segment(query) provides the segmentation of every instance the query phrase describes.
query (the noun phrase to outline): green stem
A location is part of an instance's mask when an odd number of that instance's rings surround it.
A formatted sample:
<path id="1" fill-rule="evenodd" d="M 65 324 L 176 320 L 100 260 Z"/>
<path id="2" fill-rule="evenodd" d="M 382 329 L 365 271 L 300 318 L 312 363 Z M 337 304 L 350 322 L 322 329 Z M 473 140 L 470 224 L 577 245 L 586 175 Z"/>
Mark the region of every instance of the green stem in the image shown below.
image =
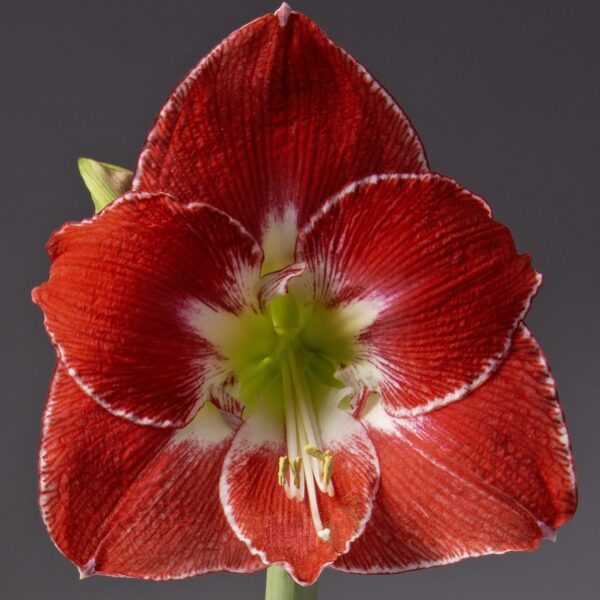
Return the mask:
<path id="1" fill-rule="evenodd" d="M 316 600 L 317 596 L 317 583 L 310 586 L 301 586 L 295 582 L 285 570 L 278 566 L 270 566 L 267 570 L 265 600 Z"/>

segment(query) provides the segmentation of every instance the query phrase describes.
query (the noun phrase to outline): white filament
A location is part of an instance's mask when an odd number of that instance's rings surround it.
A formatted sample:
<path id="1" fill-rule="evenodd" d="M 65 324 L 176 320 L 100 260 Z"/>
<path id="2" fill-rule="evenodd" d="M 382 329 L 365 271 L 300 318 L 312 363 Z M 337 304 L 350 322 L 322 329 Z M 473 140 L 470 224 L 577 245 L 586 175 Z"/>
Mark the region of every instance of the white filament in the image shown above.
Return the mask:
<path id="1" fill-rule="evenodd" d="M 292 350 L 282 361 L 283 390 L 285 413 L 287 450 L 290 463 L 299 457 L 303 460 L 300 480 L 297 487 L 294 482 L 294 473 L 292 468 L 287 475 L 284 487 L 289 498 L 303 499 L 306 491 L 312 520 L 318 537 L 326 542 L 330 536 L 330 529 L 324 527 L 319 510 L 316 489 L 334 496 L 333 486 L 330 481 L 325 484 L 323 480 L 323 464 L 305 451 L 308 446 L 323 448 L 316 416 L 306 381 Z"/>

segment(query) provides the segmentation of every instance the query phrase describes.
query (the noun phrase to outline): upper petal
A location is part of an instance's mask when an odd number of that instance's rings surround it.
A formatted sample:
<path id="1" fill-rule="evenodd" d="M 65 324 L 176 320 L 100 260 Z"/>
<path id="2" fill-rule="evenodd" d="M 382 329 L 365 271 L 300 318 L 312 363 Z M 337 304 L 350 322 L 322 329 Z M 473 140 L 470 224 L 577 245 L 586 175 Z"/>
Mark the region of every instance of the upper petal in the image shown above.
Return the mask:
<path id="1" fill-rule="evenodd" d="M 185 430 L 171 430 L 137 425 L 112 415 L 86 396 L 68 375 L 64 367 L 59 365 L 54 376 L 45 413 L 40 456 L 40 506 L 45 523 L 57 547 L 78 566 L 83 575 L 98 573 L 157 579 L 177 578 L 216 570 L 253 571 L 260 569 L 261 564 L 234 535 L 226 521 L 219 501 L 218 482 L 224 457 L 234 432 L 208 404 Z"/>
<path id="2" fill-rule="evenodd" d="M 491 219 L 489 209 L 484 202 L 451 180 L 437 175 L 421 175 L 393 175 L 368 178 L 350 186 L 328 202 L 299 234 L 297 250 L 299 259 L 306 261 L 313 278 L 305 283 L 318 303 L 333 306 L 366 301 L 377 316 L 360 338 L 367 361 L 374 365 L 385 409 L 398 416 L 420 413 L 459 399 L 486 379 L 508 350 L 513 333 L 526 312 L 541 279 L 531 267 L 529 256 L 517 254 L 508 228 Z"/>
<path id="3" fill-rule="evenodd" d="M 171 95 L 150 132 L 139 160 L 133 190 L 168 192 L 183 201 L 201 200 L 216 206 L 239 220 L 260 241 L 270 220 L 278 219 L 291 208 L 300 226 L 331 195 L 350 182 L 373 173 L 394 172 L 423 172 L 428 170 L 422 146 L 414 130 L 402 110 L 365 69 L 332 42 L 306 16 L 293 12 L 285 20 L 271 14 L 260 18 L 231 34 L 189 73 Z"/>
<path id="4" fill-rule="evenodd" d="M 271 420 L 265 411 L 257 413 L 248 419 L 239 430 L 225 460 L 221 481 L 221 498 L 228 519 L 235 532 L 263 562 L 280 564 L 300 583 L 309 584 L 315 581 L 323 569 L 348 549 L 351 542 L 362 532 L 371 512 L 371 503 L 378 486 L 379 469 L 375 451 L 362 426 L 352 417 L 339 409 L 332 409 L 319 417 L 324 446 L 334 454 L 333 483 L 335 494 L 332 498 L 324 493 L 318 495 L 318 506 L 324 526 L 332 532 L 328 541 L 318 538 L 311 516 L 307 497 L 302 501 L 288 499 L 277 478 L 279 457 L 287 454 L 282 424 Z"/>
<path id="5" fill-rule="evenodd" d="M 366 573 L 397 572 L 449 563 L 470 556 L 536 548 L 542 537 L 552 537 L 556 528 L 573 516 L 577 502 L 574 471 L 568 436 L 552 379 L 541 351 L 526 329 L 522 328 L 516 336 L 509 355 L 488 381 L 461 401 L 414 418 L 391 419 L 382 412 L 365 414 L 365 423 L 378 452 L 382 470 L 380 491 L 375 502 L 372 517 L 361 537 L 335 566 L 341 569 Z"/>
<path id="6" fill-rule="evenodd" d="M 203 307 L 206 314 L 216 310 L 239 312 L 248 301 L 250 279 L 258 280 L 262 254 L 255 241 L 230 217 L 207 205 L 179 203 L 163 195 L 132 194 L 125 196 L 88 221 L 67 225 L 53 235 L 49 244 L 52 263 L 49 281 L 33 291 L 34 300 L 44 310 L 46 326 L 68 371 L 88 395 L 114 413 L 139 422 L 163 426 L 181 425 L 189 421 L 208 396 L 208 386 L 216 355 L 214 348 L 201 336 L 197 321 Z"/>

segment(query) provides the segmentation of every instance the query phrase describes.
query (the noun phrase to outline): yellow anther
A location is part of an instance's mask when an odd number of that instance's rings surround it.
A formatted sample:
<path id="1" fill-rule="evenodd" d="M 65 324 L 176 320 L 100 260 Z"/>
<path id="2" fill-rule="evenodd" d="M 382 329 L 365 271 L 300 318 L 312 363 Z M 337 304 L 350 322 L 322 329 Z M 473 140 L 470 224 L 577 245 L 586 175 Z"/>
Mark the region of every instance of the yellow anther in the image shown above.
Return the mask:
<path id="1" fill-rule="evenodd" d="M 300 478 L 302 466 L 302 457 L 297 457 L 290 462 L 290 467 L 292 472 L 293 478 L 294 487 L 299 488 L 300 486 Z"/>
<path id="2" fill-rule="evenodd" d="M 328 486 L 331 480 L 332 473 L 333 467 L 333 455 L 329 452 L 328 452 L 323 462 L 323 474 L 322 476 L 323 486 Z"/>
<path id="3" fill-rule="evenodd" d="M 288 456 L 283 456 L 279 458 L 278 473 L 278 481 L 279 485 L 284 486 L 285 484 L 285 479 L 289 470 L 290 466 L 290 462 Z"/>
<path id="4" fill-rule="evenodd" d="M 323 486 L 328 486 L 331 480 L 333 465 L 333 455 L 331 451 L 327 450 L 325 451 L 320 449 L 313 445 L 307 445 L 304 449 L 308 455 L 320 461 L 322 465 L 322 478 Z"/>
<path id="5" fill-rule="evenodd" d="M 320 461 L 324 461 L 328 453 L 320 449 L 313 445 L 306 445 L 304 449 L 306 453 L 310 456 L 319 460 Z"/>

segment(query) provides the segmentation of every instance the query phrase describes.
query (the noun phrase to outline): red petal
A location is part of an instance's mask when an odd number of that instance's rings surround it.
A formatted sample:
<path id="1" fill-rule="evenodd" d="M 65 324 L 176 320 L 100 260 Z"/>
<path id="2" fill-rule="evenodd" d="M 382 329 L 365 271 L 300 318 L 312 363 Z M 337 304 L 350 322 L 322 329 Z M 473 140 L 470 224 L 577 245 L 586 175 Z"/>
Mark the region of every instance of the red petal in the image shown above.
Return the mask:
<path id="1" fill-rule="evenodd" d="M 435 175 L 396 175 L 370 178 L 354 184 L 332 199 L 299 235 L 298 253 L 313 273 L 316 300 L 331 306 L 366 300 L 379 312 L 373 323 L 360 338 L 372 355 L 370 360 L 378 370 L 384 405 L 394 415 L 403 416 L 427 411 L 460 398 L 482 382 L 493 370 L 509 348 L 511 336 L 527 310 L 540 281 L 527 255 L 518 256 L 508 229 L 490 218 L 489 209 L 481 199 L 461 188 L 454 181 Z"/>
<path id="2" fill-rule="evenodd" d="M 67 374 L 65 367 L 59 366 L 54 377 L 45 414 L 40 460 L 40 505 L 47 528 L 59 549 L 78 566 L 84 575 L 98 573 L 158 579 L 175 578 L 217 570 L 254 571 L 262 567 L 234 535 L 226 521 L 218 498 L 218 482 L 225 454 L 230 444 L 233 431 L 204 412 L 185 430 L 169 430 L 137 425 L 112 415 L 86 396 Z"/>
<path id="3" fill-rule="evenodd" d="M 329 420 L 321 420 L 324 445 L 334 453 L 333 483 L 335 491 L 334 497 L 318 493 L 319 510 L 324 526 L 332 531 L 329 541 L 319 540 L 311 517 L 307 498 L 301 502 L 287 498 L 283 488 L 277 482 L 278 459 L 287 453 L 281 426 L 263 420 L 267 417 L 260 412 L 249 419 L 239 430 L 225 461 L 221 482 L 221 498 L 230 524 L 238 535 L 263 562 L 282 564 L 299 583 L 309 584 L 315 581 L 322 570 L 342 553 L 348 550 L 349 543 L 361 533 L 370 514 L 372 498 L 376 490 L 379 472 L 375 451 L 361 425 L 348 414 L 336 409 Z"/>
<path id="4" fill-rule="evenodd" d="M 139 161 L 133 190 L 168 192 L 183 201 L 205 201 L 238 219 L 260 241 L 269 213 L 282 213 L 290 205 L 298 211 L 298 223 L 302 224 L 331 195 L 350 182 L 373 173 L 396 172 L 424 172 L 428 170 L 422 146 L 414 130 L 399 106 L 363 68 L 333 43 L 305 16 L 293 12 L 282 22 L 274 15 L 267 15 L 234 32 L 193 69 L 175 90 L 163 108 L 148 137 Z"/>
<path id="5" fill-rule="evenodd" d="M 540 349 L 524 328 L 517 335 L 510 353 L 496 373 L 483 385 L 462 401 L 413 419 L 398 419 L 387 432 L 377 429 L 374 421 L 368 428 L 379 454 L 382 472 L 380 491 L 375 503 L 372 517 L 363 535 L 335 566 L 343 570 L 373 573 L 396 572 L 445 564 L 470 556 L 536 548 L 542 537 L 552 537 L 554 529 L 572 517 L 576 506 L 576 488 L 568 437 L 552 379 Z"/>
<path id="6" fill-rule="evenodd" d="M 305 270 L 306 266 L 303 262 L 298 262 L 264 276 L 261 280 L 260 288 L 257 294 L 257 299 L 260 307 L 263 311 L 269 300 L 279 295 L 285 295 L 288 291 L 288 284 L 290 280 L 301 275 Z"/>
<path id="7" fill-rule="evenodd" d="M 257 281 L 262 255 L 254 240 L 227 216 L 211 207 L 199 204 L 182 205 L 165 196 L 128 195 L 90 220 L 65 226 L 52 237 L 48 247 L 53 260 L 49 282 L 34 290 L 34 300 L 44 311 L 48 330 L 69 372 L 88 395 L 115 414 L 146 424 L 161 426 L 181 425 L 190 420 L 207 397 L 207 372 L 215 358 L 215 351 L 198 330 L 198 307 L 238 312 L 246 302 L 248 278 L 254 269 Z"/>

